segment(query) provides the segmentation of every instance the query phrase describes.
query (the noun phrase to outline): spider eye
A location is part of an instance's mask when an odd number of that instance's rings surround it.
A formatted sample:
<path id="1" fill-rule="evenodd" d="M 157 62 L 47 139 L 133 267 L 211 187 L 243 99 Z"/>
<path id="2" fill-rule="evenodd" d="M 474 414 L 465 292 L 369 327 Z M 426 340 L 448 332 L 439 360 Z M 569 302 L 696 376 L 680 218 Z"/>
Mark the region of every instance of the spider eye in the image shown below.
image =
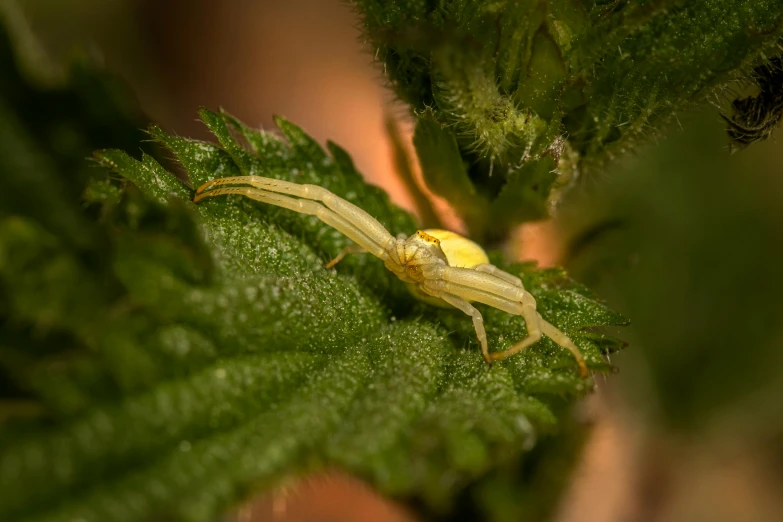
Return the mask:
<path id="1" fill-rule="evenodd" d="M 419 239 L 423 240 L 429 243 L 433 243 L 437 245 L 440 245 L 440 240 L 437 238 L 423 231 L 419 230 L 416 234 L 417 235 Z"/>

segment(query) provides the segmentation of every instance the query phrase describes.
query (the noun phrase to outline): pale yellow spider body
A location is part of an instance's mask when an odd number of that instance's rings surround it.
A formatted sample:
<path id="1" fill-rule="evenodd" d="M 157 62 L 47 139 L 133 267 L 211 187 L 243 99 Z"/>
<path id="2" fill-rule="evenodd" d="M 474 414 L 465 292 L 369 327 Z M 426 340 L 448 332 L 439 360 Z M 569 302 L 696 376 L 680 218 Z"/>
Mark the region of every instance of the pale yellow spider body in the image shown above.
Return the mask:
<path id="1" fill-rule="evenodd" d="M 473 242 L 455 233 L 441 230 L 418 231 L 409 237 L 391 235 L 376 219 L 360 208 L 319 186 L 299 184 L 257 176 L 239 176 L 215 179 L 206 183 L 197 189 L 194 203 L 206 197 L 233 194 L 241 195 L 266 203 L 315 216 L 353 240 L 360 250 L 366 251 L 382 260 L 387 268 L 408 286 L 416 296 L 440 306 L 452 306 L 471 316 L 484 359 L 489 363 L 514 355 L 540 340 L 543 334 L 571 352 L 577 361 L 581 376 L 587 376 L 586 365 L 579 349 L 565 334 L 543 319 L 536 309 L 536 300 L 524 288 L 520 279 L 490 264 L 482 248 Z M 482 315 L 470 302 L 479 302 L 524 318 L 529 335 L 504 351 L 490 353 Z M 343 252 L 326 267 L 331 267 L 353 248 Z"/>
<path id="2" fill-rule="evenodd" d="M 454 232 L 440 229 L 427 229 L 422 232 L 439 240 L 441 249 L 445 255 L 449 266 L 455 267 L 474 268 L 480 265 L 489 264 L 489 259 L 485 251 L 476 243 Z M 418 299 L 434 306 L 445 308 L 454 308 L 442 299 L 431 296 L 420 290 L 417 284 L 411 283 L 406 283 L 407 290 Z"/>

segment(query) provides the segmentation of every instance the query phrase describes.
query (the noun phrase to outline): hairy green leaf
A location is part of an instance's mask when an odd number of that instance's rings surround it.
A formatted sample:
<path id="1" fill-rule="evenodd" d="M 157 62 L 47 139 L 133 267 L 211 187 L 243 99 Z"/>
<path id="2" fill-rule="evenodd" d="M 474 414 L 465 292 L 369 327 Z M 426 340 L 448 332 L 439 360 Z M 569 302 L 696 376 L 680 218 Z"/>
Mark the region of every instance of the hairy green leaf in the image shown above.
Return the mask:
<path id="1" fill-rule="evenodd" d="M 118 150 L 98 152 L 98 161 L 131 182 L 118 192 L 116 182 L 97 179 L 84 194 L 98 221 L 88 220 L 96 238 L 79 248 L 53 232 L 51 223 L 27 211 L 0 221 L 0 275 L 5 297 L 1 366 L 14 377 L 15 387 L 38 412 L 32 417 L 5 420 L 0 451 L 0 518 L 19 520 L 147 520 L 161 516 L 181 520 L 210 520 L 258 486 L 320 466 L 337 466 L 367 480 L 384 493 L 414 500 L 424 510 L 451 511 L 458 495 L 478 489 L 482 477 L 507 462 L 547 462 L 546 440 L 560 438 L 558 426 L 574 401 L 592 388 L 592 381 L 579 378 L 571 355 L 548 340 L 490 368 L 481 359 L 471 321 L 460 312 L 437 309 L 416 301 L 380 261 L 368 255 L 353 255 L 329 272 L 323 264 L 347 244 L 347 239 L 316 219 L 238 197 L 210 198 L 197 205 L 190 202 L 192 190 L 147 154 L 137 160 Z M 172 136 L 153 126 L 150 135 L 173 153 L 195 185 L 218 176 L 255 174 L 323 186 L 372 213 L 393 233 L 415 231 L 415 222 L 380 190 L 364 183 L 345 151 L 331 144 L 328 153 L 290 121 L 277 120 L 285 138 L 249 129 L 230 115 L 202 110 L 202 119 L 218 139 L 219 145 Z M 531 265 L 510 265 L 538 300 L 541 313 L 576 340 L 593 371 L 608 371 L 603 355 L 619 348 L 592 328 L 624 323 L 558 270 L 537 270 Z M 491 346 L 497 350 L 526 335 L 523 320 L 484 306 Z M 543 480 L 523 487 L 552 490 L 561 486 Z M 75 214 L 86 220 L 76 201 L 69 202 Z M 448 483 L 436 479 L 448 471 Z"/>
<path id="2" fill-rule="evenodd" d="M 574 461 L 583 427 L 571 424 L 569 409 L 593 384 L 578 377 L 572 356 L 546 339 L 521 355 L 489 367 L 482 361 L 470 320 L 459 312 L 435 309 L 414 300 L 382 263 L 368 255 L 351 256 L 330 272 L 323 265 L 347 244 L 347 239 L 314 218 L 239 198 L 215 198 L 193 205 L 193 186 L 218 176 L 255 174 L 323 186 L 369 211 L 393 233 L 412 233 L 417 224 L 379 189 L 365 184 L 345 151 L 330 142 L 328 152 L 294 124 L 278 119 L 283 136 L 252 130 L 225 113 L 200 112 L 217 144 L 184 139 L 151 126 L 148 134 L 179 161 L 191 184 L 184 183 L 153 156 L 147 139 L 139 160 L 117 149 L 100 151 L 96 160 L 120 176 L 109 174 L 84 160 L 94 147 L 111 146 L 137 151 L 142 135 L 114 87 L 85 68 L 77 69 L 68 88 L 32 87 L 17 74 L 5 39 L 0 46 L 4 88 L 0 103 L 0 162 L 5 182 L 0 204 L 0 496 L 0 520 L 83 521 L 211 520 L 259 487 L 314 469 L 336 466 L 365 479 L 381 491 L 409 501 L 424 512 L 450 513 L 465 495 L 481 499 L 476 509 L 495 519 L 513 513 L 482 492 L 498 484 L 534 491 L 545 501 L 526 504 L 532 518 L 550 509 L 567 472 L 550 481 L 539 474 L 556 463 Z M 593 328 L 625 322 L 558 271 L 519 265 L 506 267 L 520 275 L 539 301 L 542 313 L 579 343 L 593 371 L 610 369 L 603 356 L 621 346 Z M 506 346 L 526 334 L 523 320 L 483 307 L 493 348 Z"/>
<path id="3" fill-rule="evenodd" d="M 504 239 L 515 224 L 548 216 L 547 202 L 558 196 L 550 190 L 571 183 L 575 167 L 589 173 L 646 138 L 679 111 L 743 78 L 757 82 L 764 97 L 738 100 L 730 122 L 735 143 L 747 143 L 766 137 L 779 119 L 774 82 L 765 81 L 777 67 L 783 24 L 783 3 L 776 0 L 647 0 L 633 1 L 609 0 L 442 0 L 434 3 L 415 0 L 352 0 L 362 16 L 365 33 L 399 97 L 409 104 L 419 120 L 418 128 L 440 125 L 443 137 L 434 141 L 417 140 L 417 148 L 430 189 L 450 199 L 479 240 Z M 431 176 L 430 157 L 441 154 L 446 141 L 456 142 L 469 179 L 469 191 L 465 190 L 464 169 L 448 168 Z M 465 205 L 463 196 L 472 191 L 483 196 Z M 567 165 L 557 165 L 562 154 L 571 156 Z"/>
<path id="4" fill-rule="evenodd" d="M 469 229 L 474 231 L 474 235 L 486 226 L 484 222 L 488 209 L 488 200 L 478 193 L 475 186 L 468 176 L 468 170 L 461 156 L 456 139 L 450 131 L 439 124 L 428 111 L 419 115 L 413 139 L 425 183 L 436 194 L 446 199 L 464 219 Z"/>

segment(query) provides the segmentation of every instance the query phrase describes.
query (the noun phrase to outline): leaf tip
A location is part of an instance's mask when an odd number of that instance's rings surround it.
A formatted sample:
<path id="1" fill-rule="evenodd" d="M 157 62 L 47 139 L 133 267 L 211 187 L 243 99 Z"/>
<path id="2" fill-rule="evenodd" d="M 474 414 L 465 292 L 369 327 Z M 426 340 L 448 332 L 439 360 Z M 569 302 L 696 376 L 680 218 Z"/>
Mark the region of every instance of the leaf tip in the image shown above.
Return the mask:
<path id="1" fill-rule="evenodd" d="M 154 141 L 161 143 L 165 143 L 166 139 L 168 136 L 164 130 L 160 126 L 156 124 L 152 124 L 147 128 L 146 132 L 151 136 Z"/>
<path id="2" fill-rule="evenodd" d="M 284 117 L 278 114 L 273 114 L 273 120 L 276 126 L 280 127 L 281 128 L 291 123 L 289 121 Z"/>
<path id="3" fill-rule="evenodd" d="M 123 151 L 116 149 L 100 149 L 93 152 L 93 159 L 101 166 L 110 170 L 117 172 L 120 167 L 117 162 L 118 155 L 126 155 Z"/>

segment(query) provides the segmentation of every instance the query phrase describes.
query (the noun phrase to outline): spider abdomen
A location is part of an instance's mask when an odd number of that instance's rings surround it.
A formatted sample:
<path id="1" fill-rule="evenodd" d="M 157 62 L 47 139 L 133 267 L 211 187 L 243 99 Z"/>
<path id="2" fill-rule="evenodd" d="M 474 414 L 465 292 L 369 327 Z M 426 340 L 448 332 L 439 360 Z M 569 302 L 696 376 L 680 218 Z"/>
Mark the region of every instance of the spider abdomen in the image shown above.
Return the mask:
<path id="1" fill-rule="evenodd" d="M 437 229 L 429 229 L 422 231 L 427 234 L 440 240 L 440 246 L 448 261 L 449 266 L 471 268 L 483 264 L 489 263 L 489 259 L 485 251 L 476 243 L 454 232 Z"/>

